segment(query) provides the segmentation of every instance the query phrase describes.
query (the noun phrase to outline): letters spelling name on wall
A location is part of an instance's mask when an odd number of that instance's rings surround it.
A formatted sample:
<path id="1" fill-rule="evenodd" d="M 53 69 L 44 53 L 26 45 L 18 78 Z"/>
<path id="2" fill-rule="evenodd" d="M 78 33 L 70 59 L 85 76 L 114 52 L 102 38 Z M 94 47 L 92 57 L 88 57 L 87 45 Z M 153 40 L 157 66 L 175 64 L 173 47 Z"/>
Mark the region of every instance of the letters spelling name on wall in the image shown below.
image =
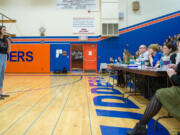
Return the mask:
<path id="1" fill-rule="evenodd" d="M 33 57 L 33 52 L 29 51 L 26 52 L 22 51 L 11 51 L 8 55 L 8 61 L 13 62 L 32 62 L 34 58 Z"/>

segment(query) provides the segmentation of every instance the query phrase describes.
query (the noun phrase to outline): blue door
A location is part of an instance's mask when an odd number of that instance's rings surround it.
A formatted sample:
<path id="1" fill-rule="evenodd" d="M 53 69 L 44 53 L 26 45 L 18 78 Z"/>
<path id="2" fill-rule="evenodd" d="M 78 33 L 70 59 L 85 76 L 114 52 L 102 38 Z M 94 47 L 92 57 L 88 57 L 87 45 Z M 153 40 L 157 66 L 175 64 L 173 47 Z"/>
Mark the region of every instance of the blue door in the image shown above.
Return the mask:
<path id="1" fill-rule="evenodd" d="M 70 71 L 70 44 L 51 44 L 50 49 L 50 68 L 51 72 L 56 71 L 54 70 L 58 70 L 62 71 L 63 68 L 66 67 L 67 71 Z"/>

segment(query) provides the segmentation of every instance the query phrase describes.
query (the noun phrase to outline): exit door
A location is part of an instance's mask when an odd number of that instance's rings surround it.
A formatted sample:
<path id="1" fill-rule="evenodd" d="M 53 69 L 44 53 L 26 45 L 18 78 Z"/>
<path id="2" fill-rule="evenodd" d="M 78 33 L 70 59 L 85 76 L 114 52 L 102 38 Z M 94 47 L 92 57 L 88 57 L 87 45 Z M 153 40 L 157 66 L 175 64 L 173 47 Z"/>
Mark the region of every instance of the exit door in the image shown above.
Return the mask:
<path id="1" fill-rule="evenodd" d="M 83 47 L 83 68 L 84 72 L 92 71 L 96 72 L 97 70 L 97 45 L 95 44 L 84 44 Z"/>

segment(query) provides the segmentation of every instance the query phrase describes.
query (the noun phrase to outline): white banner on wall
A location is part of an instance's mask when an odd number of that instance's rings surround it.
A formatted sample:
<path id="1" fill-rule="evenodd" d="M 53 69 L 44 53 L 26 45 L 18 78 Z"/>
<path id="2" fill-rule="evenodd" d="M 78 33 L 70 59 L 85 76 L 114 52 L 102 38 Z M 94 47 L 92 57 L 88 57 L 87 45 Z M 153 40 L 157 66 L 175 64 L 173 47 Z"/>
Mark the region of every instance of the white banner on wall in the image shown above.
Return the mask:
<path id="1" fill-rule="evenodd" d="M 77 9 L 87 10 L 96 11 L 98 8 L 97 4 L 97 0 L 56 0 L 57 2 L 57 9 L 66 9 L 70 10 Z"/>
<path id="2" fill-rule="evenodd" d="M 73 34 L 94 34 L 96 31 L 95 19 L 93 18 L 73 18 Z"/>

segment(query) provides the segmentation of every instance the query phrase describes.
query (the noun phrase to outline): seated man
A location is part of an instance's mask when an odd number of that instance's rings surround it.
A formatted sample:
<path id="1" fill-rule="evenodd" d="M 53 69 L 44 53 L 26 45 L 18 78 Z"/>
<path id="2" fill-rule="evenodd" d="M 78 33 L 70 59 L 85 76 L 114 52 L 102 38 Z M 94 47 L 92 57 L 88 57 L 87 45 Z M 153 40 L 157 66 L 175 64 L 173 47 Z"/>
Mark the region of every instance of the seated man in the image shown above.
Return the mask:
<path id="1" fill-rule="evenodd" d="M 172 65 L 171 64 L 170 69 L 167 70 L 168 76 L 170 77 L 174 84 L 175 85 L 170 88 L 164 88 L 157 90 L 156 94 L 153 97 L 147 107 L 142 118 L 141 119 L 135 126 L 132 130 L 127 131 L 127 135 L 145 135 L 147 134 L 147 130 L 146 125 L 159 111 L 160 110 L 162 105 L 166 108 L 168 112 L 178 120 L 180 120 L 180 63 L 177 65 Z M 178 135 L 180 134 L 179 132 Z"/>
<path id="2" fill-rule="evenodd" d="M 145 45 L 141 45 L 139 48 L 139 56 L 136 60 L 136 64 L 141 63 L 142 58 L 144 58 L 144 60 L 148 60 L 148 54 L 147 47 Z"/>

